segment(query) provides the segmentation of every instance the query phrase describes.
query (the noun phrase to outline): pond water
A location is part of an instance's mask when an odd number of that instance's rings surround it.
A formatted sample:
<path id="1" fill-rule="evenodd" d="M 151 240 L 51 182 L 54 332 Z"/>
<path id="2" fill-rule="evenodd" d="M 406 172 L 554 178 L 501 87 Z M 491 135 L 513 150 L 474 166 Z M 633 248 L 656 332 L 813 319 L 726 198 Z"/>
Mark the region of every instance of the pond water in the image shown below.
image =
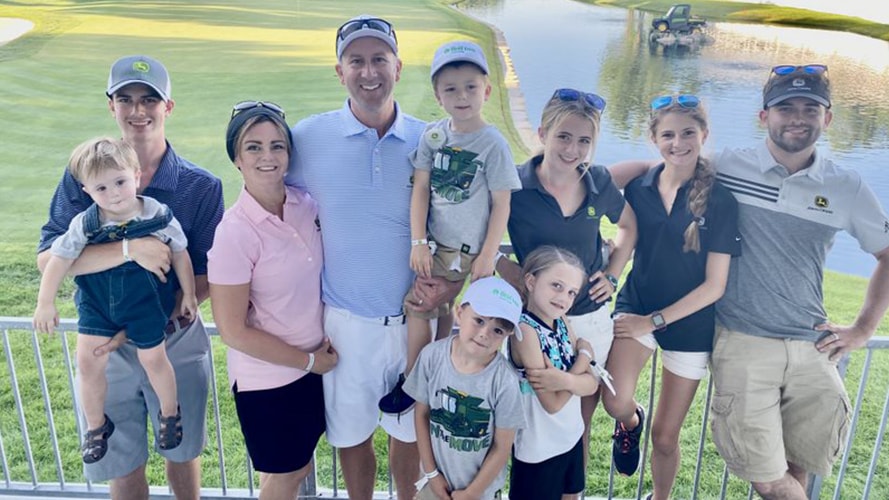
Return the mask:
<path id="1" fill-rule="evenodd" d="M 649 43 L 649 26 L 653 15 L 619 8 L 594 6 L 566 0 L 471 0 L 460 4 L 463 11 L 500 29 L 505 37 L 524 98 L 531 126 L 536 130 L 543 107 L 555 88 L 572 87 L 598 93 L 608 101 L 594 161 L 603 165 L 625 159 L 658 157 L 647 135 L 648 106 L 652 96 L 677 92 L 698 94 L 707 104 L 712 128 L 705 150 L 715 154 L 725 147 L 756 145 L 766 137 L 758 121 L 762 86 L 771 67 L 777 64 L 822 63 L 828 65 L 833 88 L 833 121 L 818 145 L 842 166 L 856 169 L 876 193 L 885 208 L 889 203 L 889 44 L 854 34 L 793 28 L 710 22 L 707 31 L 712 40 L 705 44 L 664 46 Z M 828 269 L 868 277 L 875 267 L 875 258 L 863 252 L 852 238 L 841 232 L 827 260 Z"/>

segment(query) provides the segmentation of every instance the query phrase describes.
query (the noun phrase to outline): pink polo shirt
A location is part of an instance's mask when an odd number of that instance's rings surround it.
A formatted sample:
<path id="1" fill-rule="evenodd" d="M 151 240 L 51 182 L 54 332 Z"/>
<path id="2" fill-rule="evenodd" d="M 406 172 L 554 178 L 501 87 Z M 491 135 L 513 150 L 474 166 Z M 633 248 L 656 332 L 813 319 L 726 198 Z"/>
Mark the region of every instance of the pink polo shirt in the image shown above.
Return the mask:
<path id="1" fill-rule="evenodd" d="M 304 351 L 312 351 L 318 348 L 323 339 L 321 289 L 322 247 L 320 228 L 316 223 L 317 209 L 315 201 L 305 192 L 288 186 L 283 211 L 283 221 L 266 211 L 244 188 L 235 204 L 227 210 L 216 230 L 213 246 L 208 253 L 208 279 L 210 283 L 220 285 L 250 284 L 247 325 L 267 332 Z M 290 383 L 307 374 L 302 370 L 270 363 L 228 348 L 228 372 L 230 386 L 237 382 L 239 391 L 273 389 Z"/>

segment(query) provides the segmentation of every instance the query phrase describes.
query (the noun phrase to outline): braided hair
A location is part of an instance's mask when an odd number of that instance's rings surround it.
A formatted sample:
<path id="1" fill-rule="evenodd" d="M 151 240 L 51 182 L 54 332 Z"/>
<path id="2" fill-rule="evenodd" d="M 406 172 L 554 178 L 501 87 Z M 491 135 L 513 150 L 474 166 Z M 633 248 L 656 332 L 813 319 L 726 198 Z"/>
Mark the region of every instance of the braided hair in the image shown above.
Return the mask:
<path id="1" fill-rule="evenodd" d="M 694 218 L 684 232 L 684 239 L 683 252 L 692 251 L 696 253 L 700 252 L 700 243 L 699 226 L 704 224 L 704 215 L 708 206 L 709 196 L 715 181 L 715 171 L 710 162 L 700 155 L 697 160 L 692 180 L 692 186 L 688 193 L 687 206 Z M 652 111 L 650 122 L 650 129 L 651 137 L 656 137 L 656 131 L 662 117 L 670 113 L 686 114 L 700 125 L 702 131 L 708 131 L 708 119 L 702 104 L 692 107 L 684 107 L 674 102 L 668 106 Z"/>

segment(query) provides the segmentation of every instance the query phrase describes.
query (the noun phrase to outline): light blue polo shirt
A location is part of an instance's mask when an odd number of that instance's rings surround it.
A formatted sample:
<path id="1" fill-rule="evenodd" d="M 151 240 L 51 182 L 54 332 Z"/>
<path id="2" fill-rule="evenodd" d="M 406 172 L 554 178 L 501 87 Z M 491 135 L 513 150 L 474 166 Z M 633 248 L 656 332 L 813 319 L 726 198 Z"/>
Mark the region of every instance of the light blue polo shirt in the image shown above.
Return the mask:
<path id="1" fill-rule="evenodd" d="M 824 262 L 838 231 L 844 230 L 857 240 L 864 251 L 873 254 L 889 247 L 889 220 L 874 193 L 854 170 L 841 168 L 817 151 L 812 166 L 792 174 L 774 160 L 764 141 L 759 147 L 746 149 L 727 149 L 715 162 L 719 181 L 733 193 L 739 204 L 739 229 L 742 236 L 742 257 L 733 259 L 725 294 L 717 304 L 717 319 L 729 329 L 757 336 L 814 340 L 821 334 L 813 329 L 826 320 L 822 291 Z"/>
<path id="2" fill-rule="evenodd" d="M 347 99 L 341 109 L 307 117 L 293 127 L 294 150 L 286 182 L 306 189 L 318 203 L 324 254 L 322 281 L 323 300 L 326 304 L 371 318 L 401 314 L 403 299 L 415 277 L 409 266 L 410 250 L 410 208 L 412 167 L 408 156 L 417 145 L 425 126 L 424 122 L 403 113 L 396 103 L 396 119 L 384 136 L 379 139 L 375 129 L 367 127 L 354 117 Z"/>

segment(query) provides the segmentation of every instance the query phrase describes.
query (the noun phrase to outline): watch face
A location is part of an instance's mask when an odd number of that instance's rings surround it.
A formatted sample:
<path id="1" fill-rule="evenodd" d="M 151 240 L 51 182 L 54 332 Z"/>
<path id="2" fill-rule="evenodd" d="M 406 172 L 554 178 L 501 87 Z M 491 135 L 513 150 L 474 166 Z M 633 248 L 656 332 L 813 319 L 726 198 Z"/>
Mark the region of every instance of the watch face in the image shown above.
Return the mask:
<path id="1" fill-rule="evenodd" d="M 666 327 L 666 322 L 662 314 L 658 312 L 652 315 L 652 322 L 656 329 L 662 329 Z"/>

